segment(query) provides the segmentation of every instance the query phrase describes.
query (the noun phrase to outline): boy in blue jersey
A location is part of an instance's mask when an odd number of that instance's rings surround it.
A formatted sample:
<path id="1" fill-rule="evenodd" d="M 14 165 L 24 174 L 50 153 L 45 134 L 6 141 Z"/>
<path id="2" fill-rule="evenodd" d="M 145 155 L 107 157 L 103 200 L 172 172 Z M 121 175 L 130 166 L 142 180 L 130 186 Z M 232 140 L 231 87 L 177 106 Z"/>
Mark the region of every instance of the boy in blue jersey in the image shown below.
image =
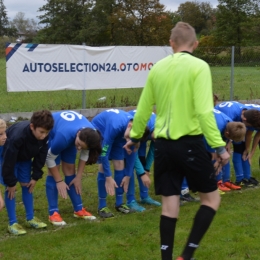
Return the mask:
<path id="1" fill-rule="evenodd" d="M 4 120 L 2 119 L 0 119 L 0 174 L 1 176 L 2 162 L 2 156 L 3 146 L 5 143 L 7 138 L 6 133 L 6 124 Z M 4 206 L 4 201 L 1 193 L 1 189 L 0 192 L 0 211 L 2 210 Z"/>
<path id="2" fill-rule="evenodd" d="M 233 101 L 226 102 L 222 102 L 214 107 L 219 110 L 231 118 L 235 122 L 243 122 L 247 126 L 247 130 L 246 134 L 245 141 L 239 142 L 233 142 L 233 148 L 234 150 L 232 159 L 235 171 L 236 176 L 236 180 L 235 184 L 239 186 L 254 187 L 252 186 L 256 185 L 255 180 L 251 175 L 250 162 L 249 164 L 248 156 L 253 130 L 260 127 L 260 111 L 251 106 L 252 107 Z"/>
<path id="3" fill-rule="evenodd" d="M 74 213 L 74 217 L 90 220 L 95 220 L 95 217 L 83 207 L 81 195 L 82 191 L 81 184 L 82 175 L 86 164 L 91 164 L 96 163 L 98 157 L 101 152 L 101 138 L 100 134 L 84 116 L 74 111 L 62 111 L 53 113 L 54 123 L 54 127 L 50 134 L 49 148 L 46 162 L 48 169 L 48 175 L 46 181 L 46 191 L 49 208 L 49 221 L 54 225 L 59 226 L 67 224 L 60 215 L 58 207 L 58 193 L 61 197 L 66 199 L 68 194 L 73 205 Z M 75 165 L 77 151 L 80 151 L 80 156 L 77 171 Z M 64 181 L 60 173 L 60 165 L 62 166 L 62 170 L 65 177 Z"/>
<path id="4" fill-rule="evenodd" d="M 134 167 L 138 181 L 139 185 L 140 197 L 140 203 L 143 204 L 158 206 L 161 206 L 161 203 L 152 199 L 149 195 L 149 191 L 150 179 L 149 174 L 154 158 L 154 142 L 153 133 L 156 117 L 155 113 L 152 113 L 151 117 L 147 124 L 150 133 L 147 139 L 141 142 L 136 157 Z M 135 198 L 135 177 L 134 172 L 130 179 L 129 186 L 127 194 L 127 206 L 132 209 L 138 212 L 142 212 L 146 209 L 138 204 Z M 149 150 L 146 157 L 147 143 L 149 140 L 150 142 Z M 127 111 L 133 116 L 136 112 L 136 110 Z"/>
<path id="5" fill-rule="evenodd" d="M 123 147 L 126 141 L 129 137 L 129 133 L 132 125 L 133 116 L 125 111 L 116 109 L 110 109 L 102 112 L 94 117 L 91 123 L 100 131 L 103 138 L 102 143 L 102 153 L 98 160 L 99 170 L 97 179 L 99 200 L 98 211 L 99 216 L 103 218 L 110 218 L 115 216 L 107 206 L 106 198 L 107 194 L 112 195 L 116 194 L 116 200 L 115 207 L 117 211 L 127 214 L 134 211 L 127 206 L 123 201 L 123 193 L 127 192 L 130 178 L 134 167 L 136 152 L 129 155 L 124 151 Z M 112 177 L 109 160 L 112 160 L 114 168 L 114 180 Z"/>
<path id="6" fill-rule="evenodd" d="M 47 110 L 42 110 L 33 113 L 30 121 L 24 121 L 15 123 L 6 130 L 7 140 L 4 146 L 3 156 L 2 171 L 3 182 L 6 187 L 5 196 L 5 203 L 9 219 L 8 231 L 12 234 L 17 235 L 21 235 L 26 233 L 22 226 L 18 224 L 16 213 L 16 207 L 15 194 L 17 181 L 21 184 L 23 205 L 25 206 L 27 225 L 37 229 L 46 227 L 47 225 L 34 216 L 33 201 L 33 190 L 38 180 L 42 177 L 43 173 L 42 169 L 44 166 L 48 149 L 48 135 L 53 126 L 54 121 L 51 113 Z"/>
<path id="7" fill-rule="evenodd" d="M 241 122 L 233 122 L 232 119 L 220 111 L 216 109 L 215 109 L 213 110 L 217 125 L 223 139 L 224 140 L 225 140 L 227 144 L 226 148 L 228 152 L 230 149 L 230 141 L 232 140 L 236 142 L 239 142 L 245 139 L 246 128 L 245 125 Z M 236 185 L 232 182 L 230 180 L 230 163 L 228 162 L 227 164 L 223 166 L 222 170 L 220 172 L 217 176 L 218 187 L 219 189 L 220 190 L 224 192 L 232 190 L 240 190 L 241 188 L 240 186 Z M 214 154 L 214 150 L 209 150 L 209 152 L 213 152 Z"/>

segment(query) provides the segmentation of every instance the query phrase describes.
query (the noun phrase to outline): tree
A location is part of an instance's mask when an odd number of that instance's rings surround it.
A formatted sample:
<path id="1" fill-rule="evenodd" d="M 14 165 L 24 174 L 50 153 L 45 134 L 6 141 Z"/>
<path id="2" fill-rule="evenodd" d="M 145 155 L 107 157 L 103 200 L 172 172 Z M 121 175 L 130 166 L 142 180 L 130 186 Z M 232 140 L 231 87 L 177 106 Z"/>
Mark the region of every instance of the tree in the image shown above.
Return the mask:
<path id="1" fill-rule="evenodd" d="M 247 45 L 250 40 L 251 36 L 246 32 L 251 31 L 252 27 L 252 20 L 257 14 L 257 10 L 259 10 L 259 0 L 219 0 L 218 10 L 216 14 L 216 29 L 214 33 L 216 37 L 222 40 L 223 44 L 229 46 L 238 46 L 237 50 L 240 54 L 240 46 Z"/>
<path id="2" fill-rule="evenodd" d="M 44 28 L 38 33 L 37 40 L 43 43 L 54 43 L 81 44 L 83 40 L 80 32 L 84 26 L 83 18 L 88 15 L 89 10 L 92 5 L 92 1 L 88 0 L 47 0 L 47 3 L 39 9 L 40 12 L 44 12 L 44 14 L 37 17 L 40 19 L 40 24 L 44 24 Z"/>
<path id="3" fill-rule="evenodd" d="M 209 34 L 209 32 L 212 28 L 214 23 L 214 12 L 215 12 L 212 6 L 209 2 L 202 2 L 192 1 L 194 2 L 187 1 L 179 6 L 175 16 L 175 18 L 177 14 L 180 17 L 181 21 L 186 22 L 190 24 L 195 28 L 196 32 L 197 33 L 201 33 L 202 29 L 204 34 Z"/>
<path id="4" fill-rule="evenodd" d="M 40 29 L 41 28 L 37 22 L 33 19 L 29 19 L 25 17 L 25 13 L 21 12 L 18 12 L 13 19 L 13 20 L 10 21 L 11 26 L 15 27 L 18 31 L 19 32 L 23 33 L 30 32 L 34 32 Z"/>
<path id="5" fill-rule="evenodd" d="M 3 2 L 3 0 L 0 0 L 0 36 L 2 36 L 6 35 L 7 31 L 7 28 L 9 24 L 7 15 L 6 10 L 6 8 Z"/>
<path id="6" fill-rule="evenodd" d="M 160 4 L 158 0 L 120 0 L 116 1 L 112 0 L 103 1 L 99 0 L 96 3 L 89 17 L 88 29 L 84 28 L 85 34 L 86 37 L 90 37 L 94 44 L 100 44 L 104 43 L 112 45 L 168 45 L 169 35 L 170 30 L 173 26 L 171 21 L 170 14 L 164 11 L 165 7 L 164 5 Z M 90 29 L 92 33 L 87 33 Z"/>

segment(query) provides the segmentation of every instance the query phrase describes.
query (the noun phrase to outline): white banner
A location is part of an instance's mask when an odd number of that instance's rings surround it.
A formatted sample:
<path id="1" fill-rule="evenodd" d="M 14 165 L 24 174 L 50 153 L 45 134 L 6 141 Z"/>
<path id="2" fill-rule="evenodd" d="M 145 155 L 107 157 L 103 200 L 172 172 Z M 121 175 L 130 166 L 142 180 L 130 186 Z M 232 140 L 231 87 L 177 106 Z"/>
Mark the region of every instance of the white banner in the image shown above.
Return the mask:
<path id="1" fill-rule="evenodd" d="M 104 89 L 131 88 L 144 87 L 148 73 L 155 62 L 173 53 L 171 47 L 146 46 L 123 46 L 93 47 L 77 45 L 60 45 L 28 44 L 10 44 L 6 47 L 7 81 L 7 91 L 11 92 L 30 91 L 49 91 L 69 89 L 76 90 Z"/>

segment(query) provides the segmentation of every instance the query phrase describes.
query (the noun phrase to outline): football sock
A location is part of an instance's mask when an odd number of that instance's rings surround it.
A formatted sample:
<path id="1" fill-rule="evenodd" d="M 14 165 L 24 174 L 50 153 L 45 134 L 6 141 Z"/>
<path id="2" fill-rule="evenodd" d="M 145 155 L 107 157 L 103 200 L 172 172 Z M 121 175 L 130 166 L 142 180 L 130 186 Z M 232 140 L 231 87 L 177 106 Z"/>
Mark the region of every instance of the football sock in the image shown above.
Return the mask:
<path id="1" fill-rule="evenodd" d="M 9 225 L 11 225 L 15 223 L 17 223 L 16 212 L 16 200 L 14 197 L 12 200 L 8 198 L 8 191 L 5 191 L 5 205 L 7 210 L 9 221 Z"/>
<path id="2" fill-rule="evenodd" d="M 135 178 L 134 173 L 133 173 L 130 179 L 127 193 L 126 198 L 127 196 L 127 202 L 128 204 L 132 202 L 134 199 L 135 201 Z"/>
<path id="3" fill-rule="evenodd" d="M 233 152 L 233 157 L 232 159 L 235 172 L 236 177 L 236 181 L 239 182 L 244 178 L 242 163 L 242 155 L 239 153 Z"/>
<path id="4" fill-rule="evenodd" d="M 70 186 L 69 185 L 72 180 L 77 176 L 75 174 L 70 176 L 65 176 L 65 183 L 69 186 L 69 190 L 67 190 L 69 196 L 73 205 L 74 211 L 76 212 L 83 209 L 82 201 L 81 196 L 80 194 L 77 194 L 74 184 Z"/>
<path id="5" fill-rule="evenodd" d="M 174 237 L 177 218 L 172 218 L 162 215 L 161 214 L 160 223 L 160 229 L 161 249 L 161 259 L 164 260 L 172 260 L 173 249 Z"/>
<path id="6" fill-rule="evenodd" d="M 22 186 L 22 198 L 24 206 L 25 206 L 26 216 L 27 221 L 30 220 L 32 220 L 34 216 L 33 201 L 33 194 L 31 193 L 29 193 L 29 188 L 24 186 Z"/>
<path id="7" fill-rule="evenodd" d="M 223 183 L 228 182 L 226 181 L 230 181 L 230 162 L 227 163 L 227 164 L 222 167 L 222 175 Z"/>
<path id="8" fill-rule="evenodd" d="M 251 176 L 251 169 L 250 165 L 249 160 L 244 161 L 242 158 L 242 165 L 243 169 L 244 177 L 245 178 L 249 180 Z"/>
<path id="9" fill-rule="evenodd" d="M 99 209 L 103 208 L 107 206 L 106 201 L 107 194 L 106 190 L 105 185 L 106 178 L 104 173 L 102 173 L 98 172 L 97 180 L 98 192 L 98 196 L 99 200 L 98 209 Z"/>
<path id="10" fill-rule="evenodd" d="M 51 176 L 47 176 L 46 181 L 46 193 L 48 204 L 49 216 L 53 215 L 54 212 L 59 212 L 58 207 L 58 191 L 56 185 L 56 183 L 53 177 Z"/>
<path id="11" fill-rule="evenodd" d="M 114 176 L 115 181 L 117 184 L 118 188 L 115 189 L 116 195 L 116 206 L 121 206 L 119 205 L 123 204 L 123 195 L 124 191 L 123 187 L 120 187 L 121 182 L 124 177 L 124 170 L 114 170 L 114 174 L 115 178 Z"/>
<path id="12" fill-rule="evenodd" d="M 138 184 L 139 182 L 139 187 L 140 195 L 141 199 L 143 199 L 147 198 L 149 194 L 148 193 L 148 188 L 144 186 L 144 185 L 140 176 L 138 175 L 137 174 Z"/>
<path id="13" fill-rule="evenodd" d="M 203 205 L 201 205 L 195 216 L 192 228 L 186 245 L 182 254 L 182 256 L 185 260 L 187 259 L 191 259 L 195 250 L 199 247 L 199 243 L 208 229 L 215 215 L 216 211 L 210 207 Z"/>

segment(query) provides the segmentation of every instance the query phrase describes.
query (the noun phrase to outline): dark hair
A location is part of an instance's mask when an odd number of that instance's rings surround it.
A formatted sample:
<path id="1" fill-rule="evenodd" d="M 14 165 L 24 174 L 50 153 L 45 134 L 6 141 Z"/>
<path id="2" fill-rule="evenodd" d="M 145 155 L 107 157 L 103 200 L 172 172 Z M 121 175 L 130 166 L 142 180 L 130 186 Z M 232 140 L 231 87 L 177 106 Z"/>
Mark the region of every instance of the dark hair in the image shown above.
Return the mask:
<path id="1" fill-rule="evenodd" d="M 252 126 L 253 127 L 259 129 L 260 127 L 260 111 L 259 111 L 255 109 L 250 109 L 248 110 L 244 110 L 244 113 L 243 114 L 246 119 L 246 122 Z"/>
<path id="2" fill-rule="evenodd" d="M 101 153 L 102 149 L 101 144 L 101 135 L 99 131 L 88 127 L 81 130 L 79 134 L 79 139 L 85 143 L 87 144 L 89 152 L 89 157 L 87 162 L 85 163 L 88 165 L 90 165 L 96 163 L 98 158 Z"/>
<path id="3" fill-rule="evenodd" d="M 41 127 L 47 130 L 51 130 L 53 128 L 54 124 L 54 120 L 52 115 L 50 111 L 48 110 L 42 110 L 34 112 L 31 118 L 30 123 L 33 124 L 34 129 L 38 128 L 36 127 Z"/>

